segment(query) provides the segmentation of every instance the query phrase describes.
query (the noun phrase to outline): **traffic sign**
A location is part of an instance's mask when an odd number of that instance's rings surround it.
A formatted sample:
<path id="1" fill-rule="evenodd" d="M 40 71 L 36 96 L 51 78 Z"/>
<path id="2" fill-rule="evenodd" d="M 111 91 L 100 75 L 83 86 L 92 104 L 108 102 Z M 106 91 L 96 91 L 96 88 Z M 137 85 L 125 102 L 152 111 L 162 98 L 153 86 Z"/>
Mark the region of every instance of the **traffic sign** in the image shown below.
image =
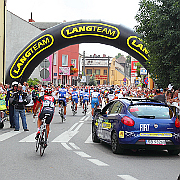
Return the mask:
<path id="1" fill-rule="evenodd" d="M 124 85 L 126 85 L 126 82 L 123 82 Z"/>
<path id="2" fill-rule="evenodd" d="M 122 80 L 125 82 L 128 80 L 125 78 Z"/>

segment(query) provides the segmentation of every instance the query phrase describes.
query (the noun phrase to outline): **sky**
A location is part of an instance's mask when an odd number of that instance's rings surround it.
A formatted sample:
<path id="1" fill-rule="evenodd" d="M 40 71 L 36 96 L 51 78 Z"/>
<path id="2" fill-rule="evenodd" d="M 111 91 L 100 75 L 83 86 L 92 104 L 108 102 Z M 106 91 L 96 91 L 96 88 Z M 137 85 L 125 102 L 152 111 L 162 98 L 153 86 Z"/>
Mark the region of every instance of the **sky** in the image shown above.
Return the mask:
<path id="1" fill-rule="evenodd" d="M 81 19 L 92 20 L 100 20 L 111 23 L 120 24 L 133 30 L 137 23 L 135 17 L 138 11 L 139 7 L 139 0 L 7 0 L 7 9 L 16 15 L 23 19 L 27 21 L 31 18 L 31 11 L 33 19 L 37 22 L 63 22 L 65 19 L 67 22 Z M 123 55 L 127 56 L 128 54 L 114 47 L 97 43 L 81 43 L 79 49 L 79 53 L 83 54 L 83 51 L 85 51 L 85 55 L 87 56 L 95 54 L 102 56 L 104 54 L 111 57 L 115 57 L 119 53 L 123 54 Z"/>

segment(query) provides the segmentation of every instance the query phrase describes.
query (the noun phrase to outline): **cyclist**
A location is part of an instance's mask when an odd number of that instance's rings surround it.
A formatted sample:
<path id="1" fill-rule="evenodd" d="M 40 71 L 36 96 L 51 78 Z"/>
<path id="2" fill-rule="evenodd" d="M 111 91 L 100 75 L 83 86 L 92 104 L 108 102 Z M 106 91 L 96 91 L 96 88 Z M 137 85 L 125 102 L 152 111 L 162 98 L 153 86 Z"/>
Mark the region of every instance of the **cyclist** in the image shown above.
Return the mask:
<path id="1" fill-rule="evenodd" d="M 94 108 L 96 102 L 96 107 L 98 107 L 99 106 L 100 96 L 99 92 L 97 92 L 97 89 L 94 89 L 94 92 L 92 94 L 91 109 L 92 107 L 92 118 L 94 115 Z"/>
<path id="2" fill-rule="evenodd" d="M 61 85 L 61 88 L 59 90 L 59 100 L 58 98 L 59 106 L 59 115 L 60 113 L 61 102 L 63 101 L 64 111 L 64 120 L 66 120 L 66 110 L 67 104 L 66 100 L 67 90 L 64 86 L 65 85 Z"/>
<path id="3" fill-rule="evenodd" d="M 49 125 L 51 122 L 54 114 L 55 108 L 55 99 L 52 95 L 52 90 L 50 89 L 45 89 L 44 94 L 44 95 L 39 98 L 37 105 L 35 109 L 34 116 L 35 118 L 38 109 L 40 106 L 41 104 L 40 112 L 39 112 L 37 124 L 38 128 L 37 133 L 35 139 L 37 139 L 40 133 L 40 127 L 42 123 L 42 121 L 40 121 L 44 118 L 45 114 L 49 114 L 51 115 L 47 117 L 46 121 L 47 137 L 48 139 L 49 131 Z M 47 145 L 47 141 L 45 144 L 45 148 Z"/>
<path id="4" fill-rule="evenodd" d="M 112 88 L 109 90 L 109 93 L 107 97 L 107 103 L 108 103 L 113 100 L 115 96 Z"/>
<path id="5" fill-rule="evenodd" d="M 82 104 L 82 102 L 84 91 L 82 87 L 81 90 L 79 92 L 80 104 L 81 106 Z"/>
<path id="6" fill-rule="evenodd" d="M 87 102 L 87 107 L 88 105 L 88 104 L 90 96 L 88 92 L 88 89 L 85 89 L 85 91 L 83 95 L 83 112 L 81 113 L 84 113 L 84 106 L 86 100 Z M 88 110 L 88 107 L 87 108 Z"/>
<path id="7" fill-rule="evenodd" d="M 73 91 L 71 95 L 72 103 L 73 106 L 73 99 L 75 102 L 75 111 L 77 114 L 77 110 L 78 98 L 78 91 L 77 93 L 76 88 L 73 88 Z M 72 109 L 72 106 L 71 107 Z"/>

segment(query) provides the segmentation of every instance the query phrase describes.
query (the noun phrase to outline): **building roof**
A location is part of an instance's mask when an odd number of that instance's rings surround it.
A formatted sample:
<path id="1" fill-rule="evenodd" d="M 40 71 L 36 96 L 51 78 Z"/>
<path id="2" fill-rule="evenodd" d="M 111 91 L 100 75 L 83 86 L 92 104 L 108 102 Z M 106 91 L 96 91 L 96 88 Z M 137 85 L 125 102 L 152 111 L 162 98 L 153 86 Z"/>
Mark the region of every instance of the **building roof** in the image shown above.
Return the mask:
<path id="1" fill-rule="evenodd" d="M 121 56 L 117 59 L 115 60 L 119 63 L 125 63 L 126 62 L 126 58 L 123 56 Z"/>
<path id="2" fill-rule="evenodd" d="M 31 22 L 29 23 L 37 27 L 42 30 L 44 30 L 59 24 L 61 24 L 61 22 Z"/>

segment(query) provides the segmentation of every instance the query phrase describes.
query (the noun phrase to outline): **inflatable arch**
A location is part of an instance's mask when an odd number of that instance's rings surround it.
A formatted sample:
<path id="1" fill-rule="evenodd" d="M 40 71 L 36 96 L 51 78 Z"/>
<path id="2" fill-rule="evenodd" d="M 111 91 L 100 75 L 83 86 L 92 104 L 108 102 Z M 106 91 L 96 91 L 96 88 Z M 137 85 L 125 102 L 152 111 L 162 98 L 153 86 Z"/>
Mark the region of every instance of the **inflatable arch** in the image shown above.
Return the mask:
<path id="1" fill-rule="evenodd" d="M 14 81 L 23 82 L 27 80 L 33 71 L 43 60 L 54 52 L 70 45 L 82 43 L 98 43 L 110 45 L 120 49 L 126 52 L 135 58 L 145 67 L 147 67 L 145 63 L 148 58 L 148 51 L 143 45 L 137 34 L 133 31 L 122 26 L 101 21 L 101 20 L 96 21 L 82 20 L 68 22 L 57 25 L 44 31 L 36 37 L 29 42 L 16 56 L 9 67 L 6 73 L 6 83 L 11 83 Z"/>

